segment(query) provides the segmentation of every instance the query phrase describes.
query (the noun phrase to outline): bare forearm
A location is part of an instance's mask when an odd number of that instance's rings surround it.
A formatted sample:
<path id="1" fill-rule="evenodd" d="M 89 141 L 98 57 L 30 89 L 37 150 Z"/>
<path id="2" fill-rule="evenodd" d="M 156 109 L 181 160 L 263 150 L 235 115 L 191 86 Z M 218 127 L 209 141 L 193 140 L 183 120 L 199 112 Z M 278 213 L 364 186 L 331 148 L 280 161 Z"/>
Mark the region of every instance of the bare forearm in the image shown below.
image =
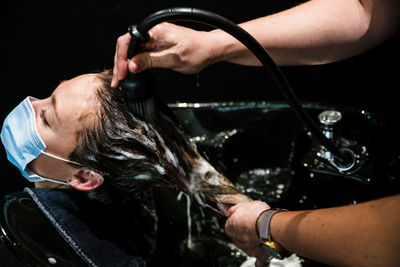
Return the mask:
<path id="1" fill-rule="evenodd" d="M 279 65 L 320 64 L 340 60 L 361 53 L 390 37 L 400 29 L 400 1 L 392 0 L 312 0 L 303 4 L 282 12 L 247 22 L 240 25 L 257 39 Z M 259 65 L 258 60 L 230 35 L 218 30 L 212 32 L 221 45 L 216 50 L 217 56 L 216 61 L 224 60 L 229 62 L 247 65 Z"/>
<path id="2" fill-rule="evenodd" d="M 305 257 L 336 266 L 383 266 L 394 266 L 398 265 L 397 255 L 400 250 L 400 196 L 394 196 L 355 205 L 333 208 L 307 211 L 285 212 L 276 214 L 271 221 L 271 233 L 273 238 L 287 249 Z"/>

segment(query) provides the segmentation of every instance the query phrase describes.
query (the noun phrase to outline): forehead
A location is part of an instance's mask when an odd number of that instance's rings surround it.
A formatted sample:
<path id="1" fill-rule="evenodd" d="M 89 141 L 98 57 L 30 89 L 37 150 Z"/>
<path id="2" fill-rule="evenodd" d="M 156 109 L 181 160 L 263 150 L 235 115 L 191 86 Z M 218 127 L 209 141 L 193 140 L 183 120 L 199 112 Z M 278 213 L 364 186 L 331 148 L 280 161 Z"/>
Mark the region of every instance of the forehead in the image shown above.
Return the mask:
<path id="1" fill-rule="evenodd" d="M 78 96 L 87 98 L 93 96 L 94 90 L 101 86 L 101 82 L 99 78 L 98 78 L 96 74 L 85 74 L 76 77 L 69 80 L 66 80 L 60 83 L 54 91 L 53 94 L 57 94 L 74 96 Z"/>
<path id="2" fill-rule="evenodd" d="M 77 130 L 76 128 L 84 119 L 89 117 L 94 114 L 96 110 L 95 106 L 96 92 L 98 88 L 102 85 L 100 79 L 98 79 L 96 74 L 85 74 L 63 82 L 54 90 L 53 95 L 56 102 L 56 110 L 62 124 L 67 126 L 71 130 Z"/>

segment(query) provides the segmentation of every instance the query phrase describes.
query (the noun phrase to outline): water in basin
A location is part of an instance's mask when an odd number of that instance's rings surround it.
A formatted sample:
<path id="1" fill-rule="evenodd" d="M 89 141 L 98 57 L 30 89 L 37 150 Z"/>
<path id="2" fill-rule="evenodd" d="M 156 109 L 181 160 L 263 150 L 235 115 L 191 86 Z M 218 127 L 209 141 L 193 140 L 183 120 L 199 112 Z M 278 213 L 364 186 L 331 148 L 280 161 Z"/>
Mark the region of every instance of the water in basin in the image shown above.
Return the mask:
<path id="1" fill-rule="evenodd" d="M 340 135 L 349 145 L 364 149 L 362 162 L 357 170 L 352 172 L 339 172 L 318 155 L 319 144 L 299 122 L 286 104 L 274 103 L 185 103 L 169 104 L 185 131 L 196 145 L 199 151 L 217 170 L 228 178 L 249 197 L 266 201 L 273 207 L 293 210 L 310 209 L 352 204 L 399 192 L 400 145 L 397 139 L 398 133 L 390 117 L 361 110 L 339 109 L 343 116 Z M 246 256 L 231 243 L 224 233 L 223 227 L 225 218 L 209 209 L 194 204 L 190 204 L 191 225 L 189 230 L 187 222 L 187 210 L 189 202 L 182 198 L 177 202 L 177 192 L 164 190 L 162 200 L 169 199 L 169 208 L 161 213 L 160 220 L 169 223 L 160 239 L 166 242 L 159 247 L 159 254 L 174 258 L 177 266 L 239 266 L 247 260 Z M 317 120 L 319 113 L 332 107 L 316 105 L 305 105 L 306 110 Z M 307 259 L 301 259 L 303 266 L 320 266 L 319 264 Z"/>

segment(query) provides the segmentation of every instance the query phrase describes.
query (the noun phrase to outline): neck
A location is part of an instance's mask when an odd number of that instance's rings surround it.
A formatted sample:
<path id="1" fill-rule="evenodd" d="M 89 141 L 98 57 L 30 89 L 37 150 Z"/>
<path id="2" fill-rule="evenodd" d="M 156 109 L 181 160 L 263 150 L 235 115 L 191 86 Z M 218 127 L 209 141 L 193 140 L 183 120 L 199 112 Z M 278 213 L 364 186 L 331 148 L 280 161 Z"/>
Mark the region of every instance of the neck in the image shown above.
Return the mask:
<path id="1" fill-rule="evenodd" d="M 66 185 L 60 184 L 55 183 L 47 181 L 43 181 L 41 182 L 34 182 L 35 188 L 39 188 L 56 189 L 70 189 L 71 187 Z"/>

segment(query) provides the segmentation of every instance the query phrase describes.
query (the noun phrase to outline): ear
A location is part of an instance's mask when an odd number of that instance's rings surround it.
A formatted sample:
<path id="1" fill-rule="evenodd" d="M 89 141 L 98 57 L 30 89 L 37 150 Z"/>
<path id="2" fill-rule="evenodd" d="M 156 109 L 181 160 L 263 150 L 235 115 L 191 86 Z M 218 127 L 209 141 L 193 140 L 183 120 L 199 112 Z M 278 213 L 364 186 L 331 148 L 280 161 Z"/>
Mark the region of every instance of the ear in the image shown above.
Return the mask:
<path id="1" fill-rule="evenodd" d="M 98 188 L 103 183 L 104 179 L 102 175 L 93 171 L 85 169 L 80 169 L 79 171 L 70 178 L 68 182 L 70 186 L 71 186 L 78 190 L 83 191 L 89 191 Z"/>

